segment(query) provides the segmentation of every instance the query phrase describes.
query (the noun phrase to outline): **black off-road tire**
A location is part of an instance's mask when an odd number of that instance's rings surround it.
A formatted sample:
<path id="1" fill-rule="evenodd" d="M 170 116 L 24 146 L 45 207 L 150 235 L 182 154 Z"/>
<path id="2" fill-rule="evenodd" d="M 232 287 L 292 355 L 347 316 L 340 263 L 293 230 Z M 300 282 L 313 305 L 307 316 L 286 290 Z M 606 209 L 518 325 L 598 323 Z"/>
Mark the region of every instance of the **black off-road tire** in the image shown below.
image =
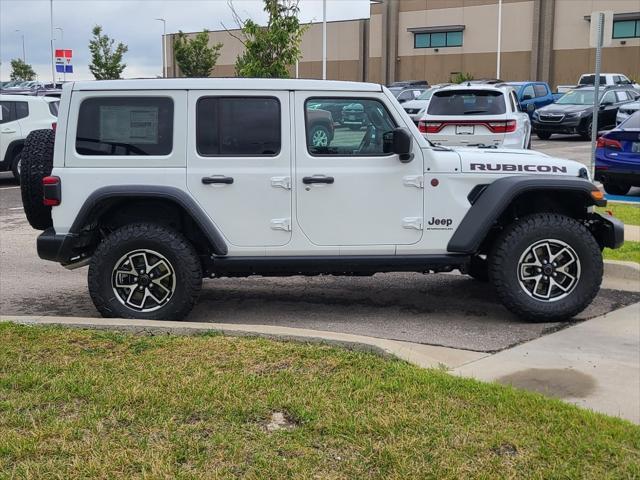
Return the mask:
<path id="1" fill-rule="evenodd" d="M 504 306 L 519 317 L 533 322 L 550 322 L 568 320 L 582 311 L 592 302 L 599 290 L 603 273 L 603 261 L 600 247 L 590 231 L 583 225 L 570 217 L 551 213 L 540 213 L 525 217 L 506 227 L 495 243 L 489 258 L 489 279 Z M 531 297 L 519 283 L 518 272 L 520 258 L 529 247 L 535 243 L 547 239 L 559 240 L 570 246 L 575 252 L 580 262 L 581 271 L 575 286 L 568 295 L 555 301 L 542 301 Z"/>
<path id="2" fill-rule="evenodd" d="M 536 133 L 537 137 L 542 140 L 546 140 L 550 139 L 552 134 L 551 132 L 543 131 L 539 131 L 537 132 Z"/>
<path id="3" fill-rule="evenodd" d="M 627 195 L 631 188 L 631 184 L 618 183 L 614 183 L 606 181 L 603 184 L 604 190 L 608 193 L 612 195 Z"/>
<path id="4" fill-rule="evenodd" d="M 481 282 L 489 282 L 488 267 L 488 260 L 478 256 L 475 256 L 471 258 L 468 268 L 468 275 L 477 280 Z"/>
<path id="5" fill-rule="evenodd" d="M 102 241 L 94 253 L 90 262 L 88 276 L 89 293 L 95 306 L 103 317 L 166 320 L 183 320 L 192 309 L 200 293 L 202 285 L 202 268 L 200 260 L 193 246 L 182 234 L 168 227 L 150 223 L 137 223 L 124 226 L 113 232 Z M 126 305 L 120 300 L 112 287 L 113 270 L 120 259 L 127 253 L 142 249 L 154 251 L 164 256 L 170 264 L 175 274 L 175 289 L 171 297 L 159 309 L 148 312 L 139 311 Z"/>
<path id="6" fill-rule="evenodd" d="M 24 210 L 28 221 L 33 228 L 39 230 L 44 230 L 52 226 L 51 207 L 43 205 L 43 196 L 42 179 L 51 174 L 53 166 L 53 157 L 55 133 L 52 129 L 34 130 L 27 136 L 21 155 L 22 159 L 20 177 L 21 193 Z"/>
<path id="7" fill-rule="evenodd" d="M 16 180 L 17 180 L 19 184 L 21 180 L 20 177 L 20 172 L 22 164 L 21 165 L 22 154 L 22 150 L 20 150 L 14 157 L 12 161 L 11 170 L 13 175 Z"/>

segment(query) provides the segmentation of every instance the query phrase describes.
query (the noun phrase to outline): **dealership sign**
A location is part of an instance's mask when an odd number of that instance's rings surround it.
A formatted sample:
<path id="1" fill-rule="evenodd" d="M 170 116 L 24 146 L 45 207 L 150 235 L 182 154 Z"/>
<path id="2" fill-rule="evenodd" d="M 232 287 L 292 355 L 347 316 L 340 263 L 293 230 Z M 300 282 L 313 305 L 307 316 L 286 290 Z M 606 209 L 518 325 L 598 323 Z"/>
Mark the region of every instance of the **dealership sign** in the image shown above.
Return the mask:
<path id="1" fill-rule="evenodd" d="M 73 73 L 73 65 L 71 64 L 72 56 L 72 49 L 56 49 L 55 54 L 56 72 L 61 73 Z"/>

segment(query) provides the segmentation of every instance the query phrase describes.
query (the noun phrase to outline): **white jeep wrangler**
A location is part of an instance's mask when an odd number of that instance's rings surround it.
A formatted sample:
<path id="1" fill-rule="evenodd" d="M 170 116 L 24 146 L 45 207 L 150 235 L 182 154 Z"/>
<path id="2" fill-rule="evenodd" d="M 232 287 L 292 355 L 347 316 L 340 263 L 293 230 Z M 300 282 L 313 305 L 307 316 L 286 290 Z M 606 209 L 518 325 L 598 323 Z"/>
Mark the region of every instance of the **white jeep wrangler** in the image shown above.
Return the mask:
<path id="1" fill-rule="evenodd" d="M 457 269 L 476 278 L 490 280 L 503 304 L 522 318 L 540 321 L 568 319 L 586 308 L 598 292 L 603 272 L 601 249 L 623 244 L 623 225 L 616 219 L 595 214 L 592 206 L 605 204 L 601 193 L 590 181 L 582 164 L 529 151 L 442 148 L 429 145 L 387 88 L 375 84 L 306 80 L 254 79 L 160 79 L 81 82 L 65 85 L 55 137 L 51 131 L 36 131 L 28 137 L 23 154 L 22 191 L 25 210 L 33 227 L 44 230 L 37 242 L 39 256 L 71 268 L 89 265 L 88 284 L 94 304 L 103 316 L 180 320 L 191 311 L 205 277 L 296 275 L 363 275 L 394 271 L 441 272 Z M 328 113 L 356 105 L 364 113 L 361 129 L 350 129 L 328 120 Z M 315 138 L 319 121 L 330 134 L 322 142 Z"/>

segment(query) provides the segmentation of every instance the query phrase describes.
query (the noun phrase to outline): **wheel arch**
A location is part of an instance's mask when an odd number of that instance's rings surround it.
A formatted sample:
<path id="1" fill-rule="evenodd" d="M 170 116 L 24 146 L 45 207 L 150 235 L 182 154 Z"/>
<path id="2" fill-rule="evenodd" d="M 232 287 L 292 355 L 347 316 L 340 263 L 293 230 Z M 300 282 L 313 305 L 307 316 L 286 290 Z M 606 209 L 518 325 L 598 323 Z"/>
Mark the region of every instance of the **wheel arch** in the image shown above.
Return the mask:
<path id="1" fill-rule="evenodd" d="M 593 205 L 604 206 L 607 201 L 594 199 L 591 192 L 599 192 L 596 186 L 587 180 L 577 177 L 525 176 L 514 176 L 501 178 L 482 188 L 475 187 L 469 197 L 469 201 L 472 205 L 451 238 L 447 246 L 447 252 L 472 254 L 480 252 L 484 246 L 491 242 L 494 227 L 508 224 L 516 218 L 529 214 L 540 212 L 559 213 L 575 218 L 586 218 L 588 214 L 587 208 Z"/>
<path id="2" fill-rule="evenodd" d="M 98 189 L 89 196 L 80 209 L 68 233 L 78 237 L 88 229 L 107 226 L 114 228 L 139 221 L 150 221 L 149 212 L 153 212 L 152 220 L 178 229 L 201 251 L 207 248 L 215 254 L 225 256 L 228 252 L 227 244 L 216 226 L 193 198 L 183 191 L 174 187 L 141 185 L 111 186 Z"/>
<path id="3" fill-rule="evenodd" d="M 11 142 L 10 142 L 5 153 L 4 159 L 2 161 L 2 170 L 10 170 L 12 167 L 14 158 L 24 147 L 25 139 L 17 139 Z"/>

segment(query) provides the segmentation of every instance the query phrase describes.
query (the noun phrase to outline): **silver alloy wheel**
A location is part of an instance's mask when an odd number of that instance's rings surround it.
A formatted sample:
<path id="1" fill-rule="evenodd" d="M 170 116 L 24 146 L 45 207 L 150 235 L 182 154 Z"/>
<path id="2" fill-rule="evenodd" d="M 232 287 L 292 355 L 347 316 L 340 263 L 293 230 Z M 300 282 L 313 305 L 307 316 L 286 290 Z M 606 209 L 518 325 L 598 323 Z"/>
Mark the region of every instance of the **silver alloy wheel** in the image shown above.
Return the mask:
<path id="1" fill-rule="evenodd" d="M 316 147 L 325 147 L 329 145 L 328 133 L 324 129 L 319 127 L 313 132 L 312 139 L 312 145 Z"/>
<path id="2" fill-rule="evenodd" d="M 574 289 L 580 280 L 581 268 L 579 257 L 573 248 L 563 241 L 555 239 L 545 239 L 535 243 L 525 250 L 518 262 L 518 278 L 521 288 L 531 297 L 537 300 L 549 302 L 557 301 L 569 295 Z"/>
<path id="3" fill-rule="evenodd" d="M 176 285 L 176 278 L 175 271 L 170 262 L 164 256 L 157 252 L 145 249 L 139 249 L 126 254 L 117 261 L 112 272 L 112 288 L 119 301 L 127 307 L 139 312 L 152 312 L 166 305 L 174 293 Z"/>

